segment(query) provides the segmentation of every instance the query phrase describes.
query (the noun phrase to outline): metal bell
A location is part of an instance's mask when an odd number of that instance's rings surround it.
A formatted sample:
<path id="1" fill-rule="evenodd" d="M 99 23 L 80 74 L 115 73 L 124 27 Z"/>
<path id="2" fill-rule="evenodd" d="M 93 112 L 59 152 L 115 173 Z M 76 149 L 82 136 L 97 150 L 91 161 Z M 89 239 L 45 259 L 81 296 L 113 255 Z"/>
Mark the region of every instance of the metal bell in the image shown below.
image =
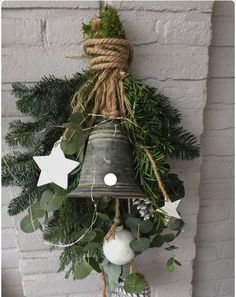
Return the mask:
<path id="1" fill-rule="evenodd" d="M 131 147 L 125 130 L 120 123 L 113 121 L 109 121 L 98 125 L 93 129 L 89 137 L 88 143 L 83 165 L 81 172 L 79 185 L 74 191 L 70 193 L 69 197 L 79 197 L 84 198 L 88 197 L 99 198 L 107 197 L 108 198 L 119 198 L 124 199 L 141 198 L 146 198 L 146 196 L 137 183 L 135 179 L 135 173 L 133 164 Z"/>

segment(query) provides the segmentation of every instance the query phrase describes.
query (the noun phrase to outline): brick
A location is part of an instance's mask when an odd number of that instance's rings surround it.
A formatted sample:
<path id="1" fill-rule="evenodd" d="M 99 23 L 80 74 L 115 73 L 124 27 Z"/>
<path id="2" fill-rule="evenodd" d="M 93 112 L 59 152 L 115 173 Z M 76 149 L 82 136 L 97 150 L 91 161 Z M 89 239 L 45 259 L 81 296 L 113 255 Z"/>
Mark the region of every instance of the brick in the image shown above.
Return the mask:
<path id="1" fill-rule="evenodd" d="M 5 48 L 2 50 L 3 58 L 3 72 L 2 74 L 3 82 L 12 82 L 16 81 L 23 82 L 27 81 L 30 82 L 34 82 L 40 80 L 43 76 L 51 74 L 55 75 L 56 77 L 63 78 L 66 76 L 70 76 L 83 68 L 88 68 L 87 62 L 83 59 L 68 59 L 64 57 L 67 55 L 77 55 L 82 53 L 81 48 L 79 51 L 78 47 L 74 48 L 63 48 L 61 47 L 57 48 L 51 47 L 47 49 L 43 48 L 23 48 L 25 49 L 17 48 Z M 40 68 L 36 66 L 41 65 Z"/>
<path id="2" fill-rule="evenodd" d="M 224 242 L 221 244 L 223 252 L 222 250 L 222 258 L 225 259 L 233 259 L 234 257 L 234 243 L 232 240 L 231 242 L 230 241 Z"/>
<path id="3" fill-rule="evenodd" d="M 162 35 L 165 43 L 171 45 L 175 44 L 184 45 L 207 46 L 209 46 L 211 40 L 210 19 L 210 15 L 205 15 L 193 12 L 189 13 L 182 14 L 169 14 L 166 23 L 163 27 L 163 33 Z"/>
<path id="4" fill-rule="evenodd" d="M 205 181 L 216 180 L 228 180 L 232 178 L 234 169 L 233 158 L 231 157 L 222 157 L 206 156 L 208 157 L 203 157 L 202 168 L 202 177 Z"/>
<path id="5" fill-rule="evenodd" d="M 13 217 L 10 217 L 7 211 L 7 207 L 5 206 L 6 207 L 2 207 L 2 213 L 1 211 L 2 217 L 2 228 L 12 228 L 14 225 Z"/>
<path id="6" fill-rule="evenodd" d="M 203 140 L 204 144 L 203 145 L 203 151 L 205 156 L 210 155 L 225 156 L 229 156 L 234 154 L 234 146 L 233 142 L 234 136 L 234 130 L 233 128 L 223 129 L 222 127 L 222 130 L 209 130 L 204 133 Z M 233 122 L 232 125 L 233 127 Z"/>
<path id="7" fill-rule="evenodd" d="M 229 296 L 233 296 L 234 294 L 234 279 L 224 279 L 226 280 L 222 280 L 220 287 L 220 295 L 223 296 L 227 295 Z"/>
<path id="8" fill-rule="evenodd" d="M 210 262 L 206 265 L 205 263 L 199 264 L 196 265 L 196 269 L 195 278 L 196 280 L 203 279 L 213 280 L 216 279 L 216 280 L 220 279 L 231 278 L 233 274 L 233 261 L 229 260 L 220 260 L 218 261 Z M 205 267 L 204 268 L 204 269 L 201 268 Z"/>
<path id="9" fill-rule="evenodd" d="M 84 297 L 102 297 L 102 294 L 100 289 L 99 291 L 95 291 L 83 293 L 82 297 L 83 296 Z M 74 293 L 76 294 L 72 294 L 66 295 L 69 297 L 81 297 L 81 296 L 81 294 L 78 294 Z"/>
<path id="10" fill-rule="evenodd" d="M 219 259 L 222 252 L 222 247 L 220 246 L 218 242 L 211 242 L 197 241 L 196 245 L 197 257 L 196 255 L 197 263 L 205 263 L 207 266 L 207 263 Z"/>
<path id="11" fill-rule="evenodd" d="M 162 11 L 190 11 L 195 10 L 205 12 L 211 12 L 213 7 L 213 1 L 207 1 L 195 2 L 187 1 L 189 2 L 183 1 L 178 1 L 178 3 L 175 2 L 177 1 L 165 1 L 167 2 L 159 1 L 122 1 L 123 2 L 117 1 L 107 1 L 107 3 L 109 3 L 120 10 L 120 9 L 137 10 L 137 9 L 141 10 Z"/>
<path id="12" fill-rule="evenodd" d="M 169 274 L 167 279 L 166 272 L 166 262 L 161 262 L 152 264 L 144 265 L 137 265 L 136 267 L 139 272 L 145 275 L 145 277 L 150 285 L 151 286 L 157 286 L 160 284 L 168 284 L 180 282 L 185 280 L 186 282 L 187 280 L 191 281 L 192 277 L 192 262 L 183 262 L 182 260 L 182 266 L 177 268 L 173 273 Z"/>
<path id="13" fill-rule="evenodd" d="M 8 269 L 3 269 L 2 272 L 2 286 L 5 287 L 13 286 L 17 286 L 21 285 L 21 275 L 18 269 L 14 268 L 10 268 Z"/>
<path id="14" fill-rule="evenodd" d="M 198 240 L 206 241 L 210 242 L 212 241 L 216 241 L 220 242 L 221 241 L 228 241 L 233 240 L 234 229 L 234 225 L 233 221 L 223 221 L 221 222 L 209 223 L 205 223 L 199 224 L 198 229 Z"/>
<path id="15" fill-rule="evenodd" d="M 225 17 L 219 16 L 213 16 L 212 19 L 213 30 L 212 35 L 213 33 L 212 40 L 212 45 L 215 46 L 233 46 L 234 44 L 234 18 L 230 16 L 223 16 Z"/>
<path id="16" fill-rule="evenodd" d="M 221 221 L 225 219 L 225 207 L 222 205 L 213 205 L 209 206 L 203 207 L 201 205 L 199 212 L 198 221 L 199 223 L 210 222 L 216 222 Z"/>
<path id="17" fill-rule="evenodd" d="M 64 273 L 49 273 L 51 274 L 31 275 L 24 275 L 23 278 L 24 292 L 26 296 L 31 296 L 38 297 L 54 295 L 59 296 L 57 295 L 64 294 L 73 294 L 77 293 L 88 292 L 88 288 L 93 291 L 100 289 L 99 282 L 98 274 L 93 273 L 87 278 L 81 281 L 70 279 L 64 279 Z"/>
<path id="18" fill-rule="evenodd" d="M 73 45 L 77 45 L 81 44 L 84 38 L 81 28 L 83 23 L 88 23 L 95 13 L 94 11 L 79 10 L 76 14 L 70 14 L 72 15 L 62 17 L 61 15 L 56 16 L 51 14 L 51 17 L 48 18 L 46 27 L 47 41 L 50 46 L 65 46 L 67 47 Z"/>
<path id="19" fill-rule="evenodd" d="M 55 273 L 58 271 L 60 260 L 59 262 L 59 257 L 62 251 L 63 250 L 53 250 L 55 251 L 51 252 L 49 250 L 41 251 L 37 251 L 39 250 L 32 252 L 25 252 L 23 251 L 21 255 L 20 264 L 21 269 L 24 275 L 40 274 L 51 273 Z"/>
<path id="20" fill-rule="evenodd" d="M 137 257 L 135 261 L 136 265 L 140 265 L 140 266 L 144 265 L 147 266 L 160 262 L 166 262 L 171 255 L 172 254 L 163 248 L 168 246 L 167 245 L 163 245 L 165 246 L 161 248 L 153 248 L 148 250 L 141 255 Z M 179 248 L 174 251 L 175 258 L 176 257 L 180 262 L 185 261 L 190 261 L 194 258 L 195 254 L 195 244 L 193 238 L 176 238 L 171 244 L 175 245 Z"/>
<path id="21" fill-rule="evenodd" d="M 16 249 L 5 249 L 3 250 L 2 251 L 2 268 L 17 268 L 18 270 L 18 250 Z"/>
<path id="22" fill-rule="evenodd" d="M 178 283 L 168 284 L 168 286 L 164 285 L 160 285 L 152 287 L 151 290 L 152 293 L 151 293 L 153 297 L 157 297 L 161 296 L 164 297 L 168 297 L 172 295 L 174 291 L 175 296 L 190 297 L 192 296 L 192 286 L 189 282 L 185 281 L 179 281 Z"/>
<path id="23" fill-rule="evenodd" d="M 2 46 L 4 47 L 17 46 L 38 46 L 42 44 L 41 28 L 42 22 L 39 20 L 18 19 L 10 18 L 3 18 L 2 21 Z"/>
<path id="24" fill-rule="evenodd" d="M 234 49 L 230 47 L 213 47 L 211 48 L 210 49 L 210 61 L 209 76 L 215 78 L 213 77 L 220 78 L 229 78 L 234 77 Z"/>
<path id="25" fill-rule="evenodd" d="M 40 230 L 36 235 L 36 233 L 28 234 L 22 232 L 24 231 L 19 230 L 18 233 L 17 237 L 18 241 L 18 246 L 20 251 L 28 251 L 45 250 L 49 250 L 50 246 L 43 241 Z M 19 222 L 15 224 L 19 229 Z"/>
<path id="26" fill-rule="evenodd" d="M 188 47 L 183 48 L 179 47 L 158 46 L 151 44 L 153 45 L 142 45 L 135 48 L 134 56 L 134 60 L 131 68 L 131 72 L 135 73 L 137 77 L 142 79 L 153 78 L 157 78 L 161 80 L 170 79 L 199 79 L 206 78 L 207 74 L 208 55 L 206 50 L 203 48 L 194 48 Z"/>
<path id="27" fill-rule="evenodd" d="M 15 248 L 16 246 L 16 240 L 15 231 L 11 228 L 9 229 L 3 229 L 2 232 L 2 249 L 4 249 Z"/>
<path id="28" fill-rule="evenodd" d="M 227 129 L 232 128 L 234 125 L 234 111 L 231 104 L 223 105 L 225 104 L 213 104 L 209 106 L 205 112 L 204 117 L 204 125 L 206 130 L 223 130 Z M 233 139 L 227 143 L 233 145 Z M 215 131 L 210 131 L 209 134 L 213 135 Z M 221 136 L 218 137 L 220 138 L 222 142 L 222 140 Z M 206 138 L 208 137 L 207 135 Z"/>
<path id="29" fill-rule="evenodd" d="M 151 12 L 147 11 L 120 11 L 119 13 L 120 17 L 123 22 L 126 33 L 126 37 L 131 40 L 132 43 L 136 45 L 153 43 L 159 41 L 161 33 L 159 30 L 155 30 L 155 24 L 156 20 L 160 18 L 161 14 Z M 139 27 L 142 27 L 142 30 L 139 30 Z"/>
<path id="30" fill-rule="evenodd" d="M 232 180 L 227 182 L 228 181 L 214 182 L 206 182 L 202 181 L 201 183 L 201 187 L 200 191 L 201 195 L 201 200 L 204 199 L 212 199 L 213 201 L 216 199 L 222 200 L 227 199 L 233 199 L 234 197 L 234 185 L 233 178 Z"/>
<path id="31" fill-rule="evenodd" d="M 213 297 L 215 297 L 218 292 L 219 294 L 219 282 L 218 282 L 214 280 L 200 280 L 198 281 L 194 280 L 194 294 L 196 294 L 196 296 Z"/>
<path id="32" fill-rule="evenodd" d="M 36 1 L 32 2 L 26 1 L 4 1 L 2 5 L 2 8 L 51 8 L 85 8 L 83 9 L 92 8 L 99 8 L 99 1 L 50 1 Z"/>
<path id="33" fill-rule="evenodd" d="M 127 35 L 127 37 L 135 44 L 145 44 L 157 42 L 163 45 L 181 45 L 209 46 L 211 34 L 210 27 L 210 15 L 203 15 L 197 12 L 178 13 L 156 12 L 151 12 L 146 10 L 138 11 L 120 11 L 120 16 L 124 23 Z M 138 24 L 142 25 L 143 23 L 142 31 L 136 29 Z"/>
<path id="34" fill-rule="evenodd" d="M 2 201 L 2 205 L 7 206 L 11 199 L 10 192 L 10 188 L 8 187 L 2 187 L 1 195 Z"/>
<path id="35" fill-rule="evenodd" d="M 184 80 L 186 81 L 178 80 L 179 81 L 171 80 L 159 81 L 155 79 L 144 80 L 144 83 L 157 88 L 159 92 L 164 94 L 170 98 L 171 104 L 181 111 L 190 109 L 195 110 L 199 110 L 204 108 L 206 101 L 206 81 L 190 81 Z"/>
<path id="36" fill-rule="evenodd" d="M 10 296 L 8 297 L 26 297 L 23 295 L 23 291 L 21 286 L 17 286 L 15 287 L 8 287 L 2 288 L 2 296 L 6 297 Z"/>
<path id="37" fill-rule="evenodd" d="M 230 104 L 234 103 L 234 79 L 228 78 L 210 78 L 208 82 L 208 90 L 207 88 L 208 96 L 208 103 L 213 104 Z"/>

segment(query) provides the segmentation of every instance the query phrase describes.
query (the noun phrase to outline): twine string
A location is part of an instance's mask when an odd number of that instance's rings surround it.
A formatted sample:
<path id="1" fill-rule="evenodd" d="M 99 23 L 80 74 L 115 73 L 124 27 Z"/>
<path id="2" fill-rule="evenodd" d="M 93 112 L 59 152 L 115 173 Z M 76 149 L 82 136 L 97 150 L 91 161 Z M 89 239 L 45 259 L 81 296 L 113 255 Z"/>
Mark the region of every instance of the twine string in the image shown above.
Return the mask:
<path id="1" fill-rule="evenodd" d="M 112 226 L 111 227 L 107 234 L 106 233 L 105 239 L 108 241 L 112 239 L 115 239 L 115 235 L 116 229 L 120 224 L 121 223 L 120 216 L 120 201 L 117 197 L 116 199 L 115 214 L 115 215 Z"/>

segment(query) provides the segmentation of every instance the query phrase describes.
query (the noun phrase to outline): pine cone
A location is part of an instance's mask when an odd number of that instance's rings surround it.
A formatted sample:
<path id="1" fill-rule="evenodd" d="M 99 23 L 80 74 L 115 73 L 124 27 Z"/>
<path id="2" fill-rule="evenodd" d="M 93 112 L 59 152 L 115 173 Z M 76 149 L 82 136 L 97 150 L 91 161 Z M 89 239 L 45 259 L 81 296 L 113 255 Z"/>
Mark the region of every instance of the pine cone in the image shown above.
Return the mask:
<path id="1" fill-rule="evenodd" d="M 139 211 L 140 215 L 144 220 L 148 220 L 153 216 L 152 213 L 152 203 L 150 199 L 146 198 L 147 199 L 133 199 L 133 205 L 135 205 L 136 206 L 138 211 Z"/>
<path id="2" fill-rule="evenodd" d="M 124 281 L 121 281 L 119 284 L 119 285 L 112 294 L 112 297 L 151 297 L 151 291 L 150 287 L 146 281 L 145 286 L 145 287 L 143 292 L 139 293 L 126 293 L 124 289 Z"/>

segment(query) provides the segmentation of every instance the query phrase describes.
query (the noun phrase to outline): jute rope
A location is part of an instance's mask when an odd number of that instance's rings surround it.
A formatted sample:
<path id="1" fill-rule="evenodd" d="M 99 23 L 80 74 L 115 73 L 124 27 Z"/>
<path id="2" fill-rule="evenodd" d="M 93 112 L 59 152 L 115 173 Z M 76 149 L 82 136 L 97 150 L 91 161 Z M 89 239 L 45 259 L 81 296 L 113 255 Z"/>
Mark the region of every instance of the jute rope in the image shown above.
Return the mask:
<path id="1" fill-rule="evenodd" d="M 116 229 L 120 224 L 121 223 L 120 216 L 120 201 L 117 197 L 116 202 L 115 211 L 115 215 L 112 226 L 111 227 L 107 234 L 106 233 L 105 239 L 109 241 L 110 240 L 115 238 L 115 235 Z"/>
<path id="2" fill-rule="evenodd" d="M 93 114 L 101 114 L 110 119 L 116 118 L 125 114 L 126 106 L 126 98 L 123 86 L 123 80 L 126 74 L 126 72 L 133 58 L 133 48 L 131 43 L 128 39 L 110 38 L 95 38 L 91 39 L 84 40 L 84 51 L 89 56 L 91 68 L 97 72 L 93 80 L 94 82 L 94 86 L 87 98 L 85 104 L 88 105 L 93 101 Z M 72 101 L 73 112 L 81 111 L 82 107 L 79 98 L 81 91 L 80 89 L 75 95 Z M 93 116 L 89 125 L 93 125 L 95 119 Z M 90 81 L 82 87 L 85 87 L 93 82 Z"/>

